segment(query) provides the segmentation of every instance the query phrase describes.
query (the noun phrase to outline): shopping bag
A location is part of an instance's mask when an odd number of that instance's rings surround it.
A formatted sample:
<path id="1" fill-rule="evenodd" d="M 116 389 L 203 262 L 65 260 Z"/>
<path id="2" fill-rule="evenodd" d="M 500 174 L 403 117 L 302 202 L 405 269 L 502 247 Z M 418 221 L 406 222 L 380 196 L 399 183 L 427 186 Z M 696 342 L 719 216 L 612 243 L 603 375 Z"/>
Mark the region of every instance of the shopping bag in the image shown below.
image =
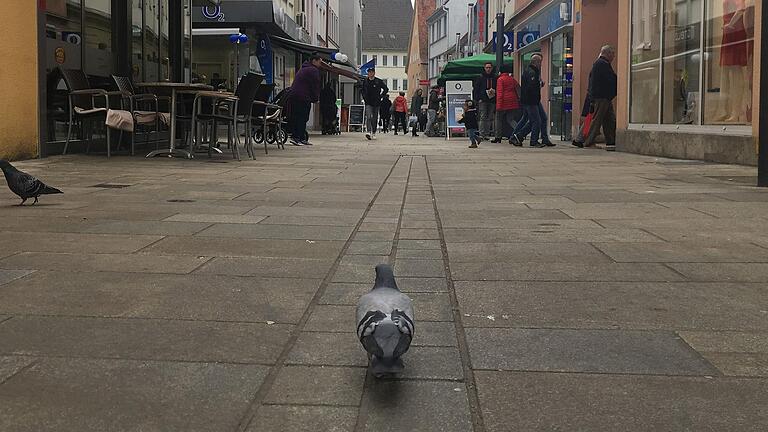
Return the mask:
<path id="1" fill-rule="evenodd" d="M 585 139 L 589 136 L 591 124 L 593 119 L 594 113 L 595 112 L 590 112 L 585 118 L 582 130 L 582 133 Z"/>

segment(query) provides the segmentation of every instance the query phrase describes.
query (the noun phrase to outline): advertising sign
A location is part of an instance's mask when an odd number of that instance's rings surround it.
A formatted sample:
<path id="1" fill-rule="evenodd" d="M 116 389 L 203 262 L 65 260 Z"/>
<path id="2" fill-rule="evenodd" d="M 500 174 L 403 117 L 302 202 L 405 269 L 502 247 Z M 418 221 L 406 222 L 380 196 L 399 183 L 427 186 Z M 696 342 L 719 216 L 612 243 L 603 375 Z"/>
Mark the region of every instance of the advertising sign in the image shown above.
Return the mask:
<path id="1" fill-rule="evenodd" d="M 513 52 L 515 47 L 514 46 L 514 32 L 505 32 L 503 36 L 503 52 Z M 497 46 L 497 32 L 493 32 L 493 52 L 496 52 Z"/>
<path id="2" fill-rule="evenodd" d="M 464 130 L 464 125 L 457 122 L 464 115 L 464 104 L 466 100 L 472 99 L 472 94 L 473 86 L 472 81 L 447 81 L 445 85 L 446 93 L 446 118 L 447 136 L 449 139 L 452 129 Z"/>
<path id="3" fill-rule="evenodd" d="M 365 105 L 349 105 L 349 116 L 347 132 L 350 127 L 362 127 L 364 124 L 364 115 Z"/>
<path id="4" fill-rule="evenodd" d="M 269 37 L 265 35 L 260 38 L 256 51 L 256 56 L 258 59 L 262 72 L 265 76 L 265 84 L 274 84 L 273 57 L 273 53 Z"/>

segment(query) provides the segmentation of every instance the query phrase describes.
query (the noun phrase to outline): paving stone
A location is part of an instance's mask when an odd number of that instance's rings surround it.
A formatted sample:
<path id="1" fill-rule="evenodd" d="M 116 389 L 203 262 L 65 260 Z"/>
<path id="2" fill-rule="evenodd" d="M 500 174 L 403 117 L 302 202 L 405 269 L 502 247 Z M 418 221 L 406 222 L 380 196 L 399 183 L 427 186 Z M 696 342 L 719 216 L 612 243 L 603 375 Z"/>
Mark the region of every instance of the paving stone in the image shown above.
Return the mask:
<path id="1" fill-rule="evenodd" d="M 361 265 L 370 266 L 372 272 L 376 266 L 383 263 L 389 263 L 390 259 L 389 255 L 344 255 L 338 264 L 343 265 Z"/>
<path id="2" fill-rule="evenodd" d="M 286 366 L 281 369 L 272 387 L 265 399 L 265 403 L 276 404 L 301 404 L 347 406 L 359 406 L 364 384 L 366 369 L 355 367 L 299 366 Z"/>
<path id="3" fill-rule="evenodd" d="M 362 430 L 367 431 L 400 430 L 409 430 L 423 432 L 464 432 L 473 430 L 465 386 L 461 383 L 429 381 L 376 381 L 373 385 L 367 388 L 364 397 L 364 406 L 373 407 L 367 415 Z M 433 403 L 439 399 L 441 403 Z"/>
<path id="4" fill-rule="evenodd" d="M 595 264 L 550 262 L 546 263 L 529 262 L 522 264 L 506 262 L 457 262 L 451 264 L 452 280 L 487 281 L 505 280 L 510 281 L 651 281 L 667 282 L 686 281 L 684 277 L 662 264 L 648 263 L 607 263 Z"/>
<path id="5" fill-rule="evenodd" d="M 566 242 L 560 243 L 553 242 L 549 243 L 448 243 L 447 246 L 450 263 L 473 262 L 479 262 L 488 263 L 492 262 L 513 263 L 520 265 L 531 263 L 551 262 L 588 264 L 611 263 L 611 259 L 590 244 L 582 243 Z M 611 243 L 604 243 L 604 245 L 614 245 Z"/>
<path id="6" fill-rule="evenodd" d="M 434 249 L 436 250 L 410 249 L 397 249 L 397 257 L 400 259 L 408 258 L 421 259 L 429 259 L 442 260 L 443 258 L 442 250 Z"/>
<path id="7" fill-rule="evenodd" d="M 441 250 L 440 240 L 409 240 L 398 240 L 398 248 L 403 250 L 407 249 L 424 250 Z"/>
<path id="8" fill-rule="evenodd" d="M 679 377 L 497 372 L 476 371 L 475 375 L 486 431 L 493 432 L 516 430 L 535 431 L 626 431 L 631 432 L 669 430 L 735 430 L 749 432 L 763 431 L 768 425 L 768 417 L 761 402 L 768 397 L 768 381 L 735 379 Z"/>
<path id="9" fill-rule="evenodd" d="M 478 327 L 524 327 L 655 329 L 686 330 L 725 330 L 768 331 L 768 323 L 765 318 L 768 307 L 768 297 L 760 284 L 690 283 L 592 282 L 455 282 L 456 293 L 465 326 Z"/>
<path id="10" fill-rule="evenodd" d="M 437 229 L 401 229 L 399 235 L 399 239 L 440 239 L 440 235 Z"/>
<path id="11" fill-rule="evenodd" d="M 445 229 L 444 234 L 447 243 L 479 243 L 483 242 L 494 243 L 541 242 L 661 242 L 660 238 L 643 231 L 635 229 L 616 229 L 584 228 L 575 229 L 567 228 L 546 228 L 542 227 L 535 229 Z"/>
<path id="12" fill-rule="evenodd" d="M 354 235 L 354 240 L 358 242 L 375 241 L 386 241 L 388 242 L 393 240 L 395 236 L 395 230 L 390 231 L 359 231 Z"/>
<path id="13" fill-rule="evenodd" d="M 733 282 L 768 282 L 768 264 L 762 263 L 713 263 L 671 263 L 667 265 L 682 274 L 687 278 L 693 281 L 716 282 L 716 281 Z"/>
<path id="14" fill-rule="evenodd" d="M 419 321 L 416 324 L 415 336 L 412 342 L 412 346 L 423 346 L 442 347 L 457 346 L 455 326 L 453 322 L 441 322 Z"/>
<path id="15" fill-rule="evenodd" d="M 34 270 L 0 270 L 0 285 L 5 284 L 34 273 Z M 0 267 L 3 267 L 3 262 L 5 261 L 0 260 Z"/>
<path id="16" fill-rule="evenodd" d="M 401 277 L 397 277 L 398 286 L 402 291 L 407 293 L 428 292 L 448 292 L 447 281 L 443 278 L 423 278 Z"/>
<path id="17" fill-rule="evenodd" d="M 369 222 L 365 222 L 360 225 L 359 230 L 361 232 L 377 232 L 394 232 L 397 228 L 397 223 L 391 223 Z"/>
<path id="18" fill-rule="evenodd" d="M 468 328 L 466 334 L 473 368 L 482 369 L 527 371 L 582 372 L 624 374 L 686 375 L 716 375 L 717 371 L 673 332 L 649 331 L 552 329 L 512 329 Z"/>
<path id="19" fill-rule="evenodd" d="M 412 346 L 407 353 L 402 357 L 405 364 L 405 370 L 397 378 L 403 379 L 447 380 L 458 381 L 463 380 L 464 376 L 460 357 L 457 347 L 452 347 Z"/>
<path id="20" fill-rule="evenodd" d="M 404 219 L 401 225 L 401 228 L 406 229 L 437 229 L 437 223 L 434 221 L 422 221 L 410 220 Z"/>
<path id="21" fill-rule="evenodd" d="M 15 315 L 49 315 L 213 320 L 218 321 L 263 322 L 270 320 L 279 323 L 297 323 L 318 288 L 319 280 L 297 279 L 270 279 L 201 275 L 140 274 L 130 273 L 64 273 L 40 271 L 28 277 L 0 287 L 0 313 Z"/>
<path id="22" fill-rule="evenodd" d="M 93 253 L 130 253 L 135 252 L 163 238 L 160 236 L 128 235 L 84 234 L 62 233 L 34 233 L 0 232 L 0 244 L 11 245 L 16 251 L 31 252 Z"/>
<path id="23" fill-rule="evenodd" d="M 312 226 L 340 226 L 353 227 L 357 224 L 359 217 L 355 215 L 350 216 L 328 217 L 293 216 L 270 216 L 259 222 L 259 224 L 266 225 L 289 225 Z"/>
<path id="24" fill-rule="evenodd" d="M 290 335 L 292 326 L 284 325 L 167 320 L 80 318 L 50 317 L 16 317 L 0 325 L 0 353 L 29 355 L 41 357 L 86 357 L 181 361 L 247 363 L 274 364 L 283 345 Z"/>
<path id="25" fill-rule="evenodd" d="M 205 223 L 207 225 L 214 223 L 239 224 L 256 224 L 266 219 L 266 216 L 251 216 L 236 214 L 206 214 L 184 213 L 180 213 L 164 219 L 164 221 L 179 223 L 180 222 L 196 222 Z"/>
<path id="26" fill-rule="evenodd" d="M 33 363 L 35 359 L 31 357 L 17 356 L 0 356 L 0 385 L 8 379 L 26 367 Z M 0 330 L 2 330 L 2 326 L 0 326 Z"/>
<path id="27" fill-rule="evenodd" d="M 319 304 L 338 305 L 356 305 L 360 297 L 368 292 L 372 289 L 372 283 L 330 283 L 319 301 Z"/>
<path id="28" fill-rule="evenodd" d="M 445 277 L 445 266 L 442 259 L 436 260 L 410 259 L 397 259 L 395 266 L 395 273 L 397 276 L 416 277 L 437 277 L 435 278 Z"/>
<path id="29" fill-rule="evenodd" d="M 726 376 L 768 377 L 768 333 L 711 332 L 679 332 L 680 336 L 692 347 L 699 352 L 719 370 Z"/>
<path id="30" fill-rule="evenodd" d="M 363 283 L 370 283 L 372 285 L 375 278 L 375 267 L 370 265 L 346 264 L 340 264 L 337 268 L 332 281 L 335 283 L 340 282 Z"/>
<path id="31" fill-rule="evenodd" d="M 366 367 L 369 362 L 365 351 L 355 334 L 345 333 L 333 333 L 303 332 L 299 336 L 287 359 L 285 364 L 298 365 L 343 366 L 355 366 Z"/>
<path id="32" fill-rule="evenodd" d="M 267 257 L 304 258 L 325 259 L 335 259 L 345 242 L 338 241 L 329 241 L 254 239 L 207 237 L 168 237 L 143 250 L 144 252 L 162 254 L 197 255 L 228 257 L 248 256 Z"/>
<path id="33" fill-rule="evenodd" d="M 353 432 L 358 415 L 358 409 L 354 407 L 305 406 L 262 405 L 258 410 L 254 419 L 248 428 L 246 432 L 315 432 L 319 431 L 336 432 Z"/>
<path id="34" fill-rule="evenodd" d="M 335 207 L 337 203 L 334 203 L 334 207 L 330 208 L 316 208 L 304 206 L 292 206 L 288 207 L 268 206 L 260 206 L 246 213 L 246 215 L 255 216 L 266 216 L 295 217 L 302 217 L 310 219 L 317 218 L 355 218 L 357 221 L 363 214 L 363 209 L 347 209 Z"/>
<path id="35" fill-rule="evenodd" d="M 683 243 L 664 243 L 594 243 L 596 247 L 618 262 L 701 262 L 705 263 L 718 262 L 768 262 L 768 249 L 745 243 L 727 243 L 721 242 L 709 244 Z"/>
<path id="36" fill-rule="evenodd" d="M 355 333 L 357 324 L 356 319 L 356 301 L 354 305 L 318 305 L 313 311 L 303 330 L 310 332 L 326 332 Z"/>
<path id="37" fill-rule="evenodd" d="M 131 234 L 154 235 L 192 235 L 203 230 L 211 224 L 207 223 L 175 222 L 153 221 L 115 221 L 111 222 L 98 223 L 86 229 L 82 232 L 90 233 L 111 234 Z"/>
<path id="38" fill-rule="evenodd" d="M 307 226 L 289 225 L 264 225 L 242 224 L 216 224 L 196 234 L 199 236 L 212 237 L 227 237 L 247 239 L 258 239 L 311 240 L 315 241 L 322 240 L 327 240 L 346 241 L 352 233 L 352 227 Z"/>
<path id="39" fill-rule="evenodd" d="M 215 258 L 198 269 L 195 273 L 237 276 L 254 276 L 272 278 L 292 278 L 323 279 L 332 266 L 332 260 L 293 258 L 235 257 L 230 258 Z"/>
<path id="40" fill-rule="evenodd" d="M 189 273 L 209 261 L 211 257 L 189 256 L 167 256 L 140 254 L 90 254 L 23 252 L 0 261 L 0 268 L 32 268 L 42 270 L 53 270 L 65 272 L 87 272 L 104 271 L 150 273 L 175 273 L 184 274 Z"/>
<path id="41" fill-rule="evenodd" d="M 453 315 L 449 296 L 445 293 L 408 293 L 409 297 L 413 300 L 414 310 L 417 324 L 420 320 L 427 321 L 453 321 Z"/>
<path id="42" fill-rule="evenodd" d="M 390 255 L 392 247 L 392 242 L 388 241 L 351 241 L 345 254 L 374 255 Z"/>
<path id="43" fill-rule="evenodd" d="M 83 431 L 174 430 L 195 431 L 234 430 L 268 371 L 266 366 L 205 363 L 182 363 L 128 360 L 112 360 L 51 358 L 43 360 L 21 372 L 0 387 L 0 430 L 9 432 L 32 431 Z"/>

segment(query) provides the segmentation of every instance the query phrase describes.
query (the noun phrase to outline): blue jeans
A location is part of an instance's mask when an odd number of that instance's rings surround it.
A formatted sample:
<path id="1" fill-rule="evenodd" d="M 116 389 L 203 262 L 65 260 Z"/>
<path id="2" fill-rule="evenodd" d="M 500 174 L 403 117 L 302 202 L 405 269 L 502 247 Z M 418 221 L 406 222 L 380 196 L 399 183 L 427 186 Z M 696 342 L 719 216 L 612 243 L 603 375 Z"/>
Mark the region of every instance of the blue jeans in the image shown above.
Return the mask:
<path id="1" fill-rule="evenodd" d="M 523 105 L 524 115 L 513 133 L 522 137 L 523 137 L 531 133 L 531 143 L 537 143 L 539 139 L 539 134 L 541 137 L 542 143 L 549 143 L 550 141 L 547 131 L 548 118 L 541 103 L 537 105 Z"/>
<path id="2" fill-rule="evenodd" d="M 467 132 L 472 145 L 477 145 L 479 142 L 479 133 L 478 129 L 468 129 Z"/>

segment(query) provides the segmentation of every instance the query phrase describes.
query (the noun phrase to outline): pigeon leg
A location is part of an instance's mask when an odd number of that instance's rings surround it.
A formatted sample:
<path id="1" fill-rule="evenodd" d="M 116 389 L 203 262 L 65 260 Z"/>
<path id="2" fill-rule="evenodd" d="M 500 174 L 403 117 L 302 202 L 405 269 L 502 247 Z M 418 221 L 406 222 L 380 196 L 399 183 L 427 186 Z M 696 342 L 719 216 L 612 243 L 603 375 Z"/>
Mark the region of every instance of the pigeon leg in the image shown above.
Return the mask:
<path id="1" fill-rule="evenodd" d="M 37 203 L 38 201 L 38 197 L 34 197 L 34 202 L 31 204 L 33 205 Z"/>
<path id="2" fill-rule="evenodd" d="M 27 199 L 26 198 L 22 198 L 22 199 L 21 203 L 16 206 L 24 206 L 25 203 Z"/>

